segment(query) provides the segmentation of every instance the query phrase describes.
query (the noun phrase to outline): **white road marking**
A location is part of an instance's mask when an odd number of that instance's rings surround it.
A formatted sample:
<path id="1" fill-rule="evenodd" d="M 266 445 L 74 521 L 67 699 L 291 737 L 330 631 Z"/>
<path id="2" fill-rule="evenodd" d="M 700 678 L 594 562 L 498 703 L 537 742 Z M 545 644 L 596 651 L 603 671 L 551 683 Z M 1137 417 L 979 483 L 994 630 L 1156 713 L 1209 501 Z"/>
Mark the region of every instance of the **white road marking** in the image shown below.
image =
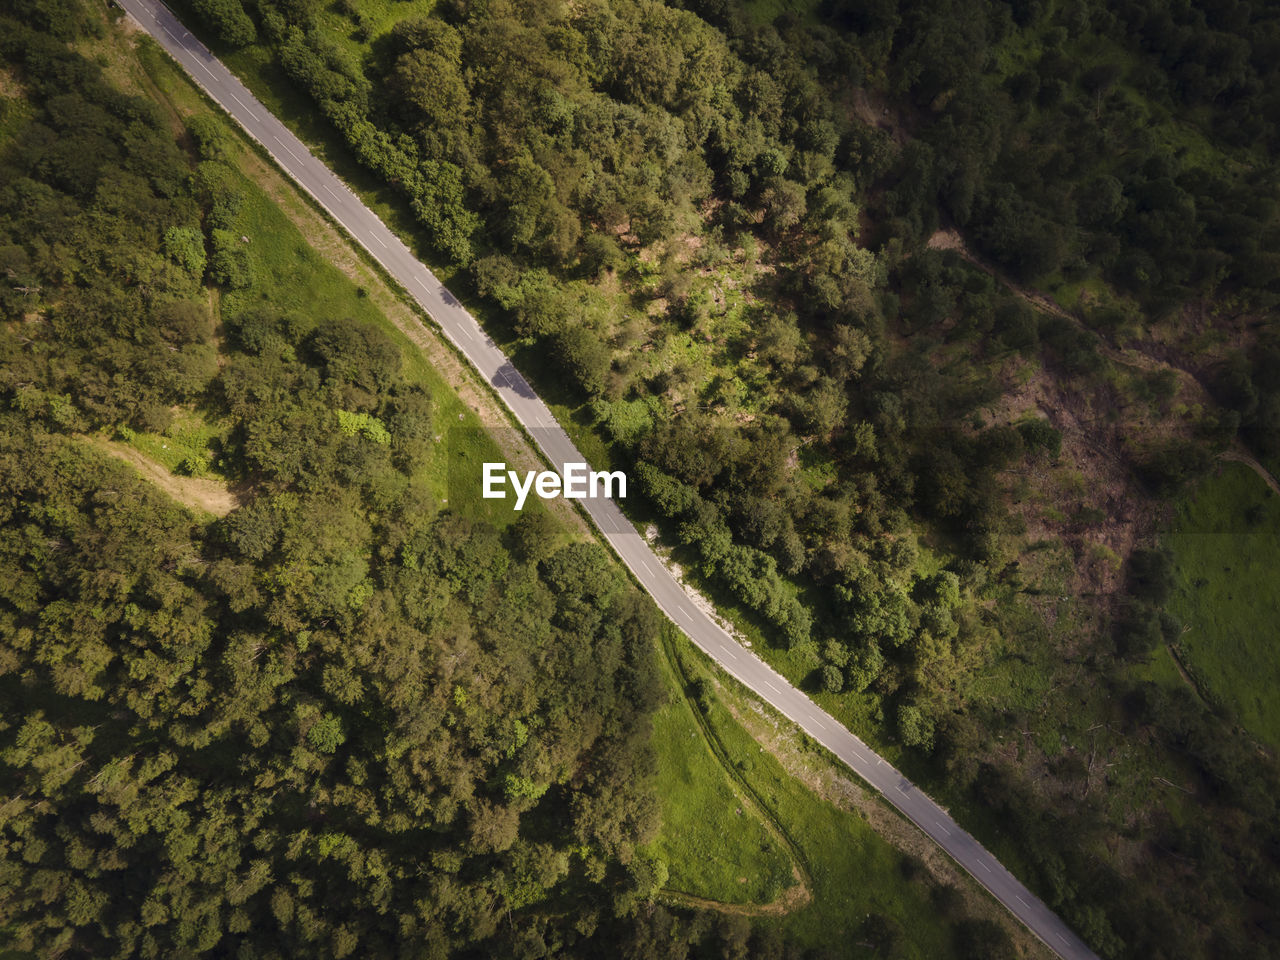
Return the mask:
<path id="1" fill-rule="evenodd" d="M 991 868 L 982 860 L 978 860 L 978 863 L 986 872 L 991 873 Z"/>
<path id="2" fill-rule="evenodd" d="M 341 198 L 339 196 L 327 183 L 321 183 L 326 192 L 336 201 L 340 201 Z"/>
<path id="3" fill-rule="evenodd" d="M 777 688 L 772 682 L 768 680 L 764 680 L 763 684 L 768 687 L 776 693 L 780 695 L 782 691 Z"/>
<path id="4" fill-rule="evenodd" d="M 1015 899 L 1025 907 L 1030 909 L 1030 904 L 1024 899 L 1019 895 L 1015 895 Z"/>
<path id="5" fill-rule="evenodd" d="M 385 249 L 387 249 L 387 245 L 376 232 L 373 235 L 375 240 Z"/>
<path id="6" fill-rule="evenodd" d="M 816 718 L 812 718 L 814 723 L 820 728 L 826 731 L 828 728 L 821 720 L 815 717 Z"/>
<path id="7" fill-rule="evenodd" d="M 897 790 L 904 795 L 906 795 L 907 791 L 902 785 L 903 784 L 899 783 L 895 785 Z"/>
<path id="8" fill-rule="evenodd" d="M 1069 944 L 1071 942 L 1067 938 L 1060 933 L 1055 934 L 1061 942 L 1065 944 Z"/>
<path id="9" fill-rule="evenodd" d="M 950 832 L 940 821 L 935 821 L 935 825 L 947 836 L 951 836 Z"/>
<path id="10" fill-rule="evenodd" d="M 647 575 L 653 575 L 651 570 L 646 562 L 642 558 L 639 562 L 645 571 Z"/>
<path id="11" fill-rule="evenodd" d="M 258 117 L 250 109 L 233 91 L 229 94 L 254 121 L 255 122 L 259 122 Z"/>
<path id="12" fill-rule="evenodd" d="M 205 64 L 201 58 L 197 57 L 196 60 L 197 64 L 212 78 L 216 78 L 214 74 Z"/>
<path id="13" fill-rule="evenodd" d="M 736 662 L 738 658 L 736 654 L 730 648 L 726 647 L 723 652 L 727 656 L 732 660 Z"/>

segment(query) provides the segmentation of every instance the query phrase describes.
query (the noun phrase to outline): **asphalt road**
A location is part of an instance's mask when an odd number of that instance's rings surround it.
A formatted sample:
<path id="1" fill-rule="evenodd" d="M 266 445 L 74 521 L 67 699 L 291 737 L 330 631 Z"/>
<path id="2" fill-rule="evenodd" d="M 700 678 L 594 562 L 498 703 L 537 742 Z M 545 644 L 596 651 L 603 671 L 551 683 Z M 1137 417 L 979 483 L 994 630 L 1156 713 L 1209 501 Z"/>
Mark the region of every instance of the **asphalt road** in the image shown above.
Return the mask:
<path id="1" fill-rule="evenodd" d="M 1066 960 L 1097 960 L 1096 955 L 1054 914 L 928 796 L 753 653 L 729 636 L 710 615 L 697 607 L 612 500 L 587 498 L 582 504 L 609 543 L 667 616 L 721 667 L 822 744 L 940 846 L 1048 946 Z M 417 300 L 474 367 L 484 376 L 554 465 L 586 461 L 534 391 L 460 303 L 379 219 L 227 70 L 163 5 L 153 0 L 116 0 L 289 174 Z"/>

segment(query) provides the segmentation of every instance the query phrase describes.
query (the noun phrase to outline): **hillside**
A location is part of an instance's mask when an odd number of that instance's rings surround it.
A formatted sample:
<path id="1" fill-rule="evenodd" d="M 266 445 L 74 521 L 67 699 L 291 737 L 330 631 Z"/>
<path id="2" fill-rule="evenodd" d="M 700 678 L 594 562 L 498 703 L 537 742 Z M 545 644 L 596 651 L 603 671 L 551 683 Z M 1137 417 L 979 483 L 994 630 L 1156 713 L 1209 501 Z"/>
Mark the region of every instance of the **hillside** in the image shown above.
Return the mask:
<path id="1" fill-rule="evenodd" d="M 587 449 L 635 470 L 647 496 L 635 519 L 657 522 L 681 562 L 781 669 L 932 789 L 1105 956 L 1264 956 L 1275 947 L 1275 760 L 1192 689 L 1151 675 L 1183 628 L 1167 605 L 1172 573 L 1156 544 L 1172 499 L 1212 472 L 1219 454 L 1277 455 L 1274 318 L 1277 296 L 1275 11 L 1270 6 L 951 3 L 793 6 L 608 2 L 566 7 L 534 3 L 318 6 L 255 0 L 188 11 L 253 88 L 405 229 L 433 249 L 442 272 L 487 308 L 487 324 Z"/>
<path id="2" fill-rule="evenodd" d="M 0 946 L 11 956 L 539 955 L 652 957 L 659 941 L 675 955 L 814 955 L 849 941 L 910 956 L 990 956 L 1027 940 L 951 869 L 918 865 L 899 827 L 882 840 L 844 795 L 814 796 L 756 746 L 725 709 L 756 710 L 741 694 L 715 690 L 672 646 L 655 611 L 568 510 L 502 511 L 447 484 L 453 462 L 532 458 L 485 392 L 377 272 L 216 114 L 156 51 L 92 4 L 32 5 L 0 24 L 0 253 L 5 259 L 0 347 L 0 583 L 0 691 Z M 735 819 L 727 834 L 712 813 Z"/>

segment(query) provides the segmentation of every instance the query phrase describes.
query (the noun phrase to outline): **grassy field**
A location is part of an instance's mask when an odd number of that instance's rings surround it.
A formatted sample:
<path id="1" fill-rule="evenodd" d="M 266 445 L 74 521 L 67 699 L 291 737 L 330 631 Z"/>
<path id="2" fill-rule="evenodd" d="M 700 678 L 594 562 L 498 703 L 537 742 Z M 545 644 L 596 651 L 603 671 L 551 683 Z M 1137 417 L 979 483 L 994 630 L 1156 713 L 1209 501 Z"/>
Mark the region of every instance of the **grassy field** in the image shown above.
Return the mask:
<path id="1" fill-rule="evenodd" d="M 651 849 L 667 863 L 669 870 L 668 890 L 734 904 L 766 904 L 776 899 L 784 889 L 794 884 L 792 860 L 782 839 L 764 823 L 755 804 L 728 774 L 710 746 L 691 701 L 668 669 L 671 699 L 654 717 L 654 742 L 658 755 L 657 791 L 662 803 L 662 828 Z"/>
<path id="2" fill-rule="evenodd" d="M 1164 541 L 1174 554 L 1177 580 L 1170 608 L 1185 626 L 1180 642 L 1182 657 L 1204 693 L 1227 709 L 1254 734 L 1274 746 L 1280 744 L 1280 703 L 1274 695 L 1280 682 L 1280 501 L 1245 464 L 1227 463 L 1177 506 L 1175 518 Z"/>
<path id="3" fill-rule="evenodd" d="M 816 794 L 811 786 L 793 775 L 743 727 L 734 715 L 749 715 L 755 710 L 752 698 L 730 684 L 709 684 L 712 673 L 707 660 L 682 637 L 673 645 L 677 662 L 689 683 L 705 683 L 708 691 L 701 699 L 706 727 L 799 854 L 810 885 L 811 900 L 794 911 L 768 919 L 800 944 L 816 948 L 840 945 L 846 957 L 889 955 L 904 958 L 944 958 L 955 956 L 947 929 L 933 902 L 930 883 L 921 875 L 911 878 L 910 860 L 874 831 L 860 814 L 841 809 Z M 887 953 L 877 952 L 867 940 L 867 919 L 874 914 L 883 919 L 897 945 Z M 809 760 L 820 768 L 830 763 L 814 749 Z"/>

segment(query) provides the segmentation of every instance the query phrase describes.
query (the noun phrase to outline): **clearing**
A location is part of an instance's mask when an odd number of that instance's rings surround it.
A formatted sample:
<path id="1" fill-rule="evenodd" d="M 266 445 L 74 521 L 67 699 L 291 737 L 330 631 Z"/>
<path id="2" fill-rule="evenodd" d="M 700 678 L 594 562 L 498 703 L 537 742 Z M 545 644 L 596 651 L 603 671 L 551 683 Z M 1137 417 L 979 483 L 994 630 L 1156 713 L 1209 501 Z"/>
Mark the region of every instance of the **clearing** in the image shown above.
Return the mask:
<path id="1" fill-rule="evenodd" d="M 1275 588 L 1280 579 L 1280 499 L 1247 463 L 1228 462 L 1178 503 L 1173 522 L 1163 541 L 1175 554 L 1176 585 L 1169 607 L 1185 627 L 1178 645 L 1179 658 L 1206 696 L 1231 712 L 1244 727 L 1273 747 L 1280 746 L 1280 706 L 1274 694 L 1280 683 L 1280 596 Z"/>
<path id="2" fill-rule="evenodd" d="M 142 477 L 174 499 L 197 513 L 219 517 L 224 516 L 240 505 L 240 499 L 225 482 L 205 477 L 191 477 L 175 475 L 164 466 L 128 444 L 98 436 L 80 436 L 79 439 L 93 447 L 133 466 Z"/>

